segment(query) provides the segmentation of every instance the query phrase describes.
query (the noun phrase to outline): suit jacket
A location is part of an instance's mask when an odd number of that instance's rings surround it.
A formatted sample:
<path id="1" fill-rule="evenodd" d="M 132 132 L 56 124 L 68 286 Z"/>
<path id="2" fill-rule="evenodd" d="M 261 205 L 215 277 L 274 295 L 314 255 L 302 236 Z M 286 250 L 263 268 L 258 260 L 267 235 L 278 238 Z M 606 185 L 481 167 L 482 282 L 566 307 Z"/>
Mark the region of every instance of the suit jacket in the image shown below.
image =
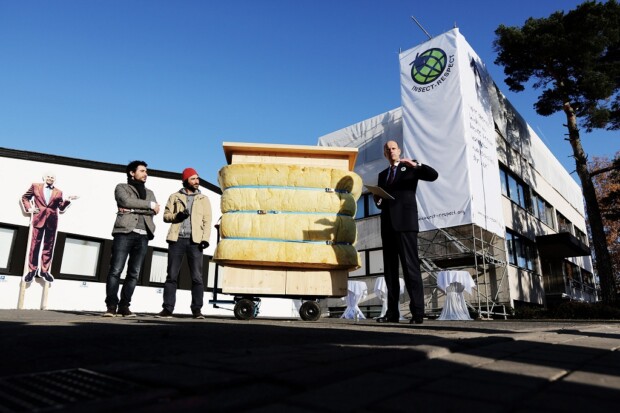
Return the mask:
<path id="1" fill-rule="evenodd" d="M 395 198 L 394 200 L 383 199 L 377 206 L 381 211 L 381 221 L 382 225 L 391 225 L 391 229 L 395 231 L 419 231 L 416 195 L 418 180 L 429 181 L 437 180 L 438 172 L 428 165 L 423 165 L 415 167 L 411 167 L 403 163 L 399 163 L 396 169 L 396 174 L 392 183 L 388 185 L 387 181 L 389 169 L 389 167 L 379 173 L 378 182 L 379 186 Z"/>
<path id="2" fill-rule="evenodd" d="M 58 221 L 58 211 L 62 212 L 72 203 L 68 200 L 63 200 L 63 195 L 60 189 L 53 187 L 50 197 L 49 202 L 45 202 L 45 197 L 44 190 L 45 184 L 41 183 L 33 183 L 26 193 L 22 197 L 22 206 L 26 212 L 30 212 L 32 208 L 30 200 L 34 200 L 34 206 L 39 209 L 39 213 L 33 214 L 32 221 L 33 227 L 40 228 L 47 226 L 51 228 L 56 228 Z"/>
<path id="3" fill-rule="evenodd" d="M 146 199 L 142 201 L 136 188 L 128 184 L 118 184 L 115 189 L 115 198 L 118 207 L 134 211 L 123 213 L 118 212 L 113 229 L 112 234 L 125 233 L 130 233 L 136 228 L 139 219 L 139 215 L 143 215 L 145 219 L 145 223 L 149 231 L 149 239 L 152 239 L 155 231 L 155 225 L 153 219 L 154 212 L 151 208 L 151 202 L 156 202 L 154 194 L 151 190 L 146 189 Z"/>

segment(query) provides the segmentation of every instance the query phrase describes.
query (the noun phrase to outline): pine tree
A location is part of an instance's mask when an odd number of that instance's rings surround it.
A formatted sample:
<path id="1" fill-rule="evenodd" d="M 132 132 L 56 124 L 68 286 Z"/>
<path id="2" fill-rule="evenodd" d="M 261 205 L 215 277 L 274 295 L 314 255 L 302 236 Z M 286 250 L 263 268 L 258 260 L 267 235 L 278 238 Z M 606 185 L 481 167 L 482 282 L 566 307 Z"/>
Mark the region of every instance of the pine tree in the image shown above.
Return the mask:
<path id="1" fill-rule="evenodd" d="M 545 18 L 528 18 L 522 27 L 508 27 L 501 24 L 495 31 L 494 49 L 498 54 L 495 63 L 504 67 L 505 81 L 511 91 L 523 91 L 526 83 L 533 79 L 532 87 L 543 90 L 534 106 L 537 113 L 545 117 L 562 110 L 567 118 L 568 140 L 573 150 L 577 173 L 581 182 L 592 238 L 595 260 L 601 285 L 601 294 L 604 301 L 613 302 L 617 300 L 615 282 L 600 209 L 591 172 L 588 168 L 588 160 L 581 143 L 580 126 L 589 132 L 596 128 L 611 130 L 620 129 L 620 6 L 616 0 L 610 0 L 604 4 L 588 0 L 567 13 L 558 11 Z"/>

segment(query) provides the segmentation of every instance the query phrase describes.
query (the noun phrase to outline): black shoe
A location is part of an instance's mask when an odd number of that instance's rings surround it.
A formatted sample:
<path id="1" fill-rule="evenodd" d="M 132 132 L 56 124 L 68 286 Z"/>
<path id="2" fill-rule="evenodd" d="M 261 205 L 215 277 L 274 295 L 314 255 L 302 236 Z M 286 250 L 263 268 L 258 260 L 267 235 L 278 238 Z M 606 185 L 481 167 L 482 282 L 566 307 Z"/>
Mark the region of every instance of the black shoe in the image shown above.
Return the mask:
<path id="1" fill-rule="evenodd" d="M 54 281 L 54 277 L 48 272 L 41 272 L 40 275 L 42 277 L 48 282 L 50 282 L 50 283 Z"/>
<path id="2" fill-rule="evenodd" d="M 399 323 L 399 319 L 397 318 L 389 317 L 383 316 L 385 317 L 380 317 L 376 319 L 377 322 L 382 323 Z"/>
<path id="3" fill-rule="evenodd" d="M 117 314 L 117 307 L 115 306 L 107 306 L 107 308 L 106 312 L 101 316 L 106 317 L 115 317 Z"/>
<path id="4" fill-rule="evenodd" d="M 192 317 L 195 319 L 205 319 L 204 315 L 202 314 L 200 310 L 193 310 L 192 313 Z"/>
<path id="5" fill-rule="evenodd" d="M 412 324 L 423 324 L 423 317 L 415 317 L 411 319 L 410 319 L 409 323 Z"/>
<path id="6" fill-rule="evenodd" d="M 130 310 L 128 306 L 123 306 L 125 307 L 119 307 L 118 314 L 122 316 L 123 317 L 136 317 L 136 315 L 132 312 Z"/>
<path id="7" fill-rule="evenodd" d="M 37 270 L 34 270 L 27 273 L 27 274 L 23 276 L 23 281 L 27 283 L 31 283 L 35 277 L 37 272 Z"/>
<path id="8" fill-rule="evenodd" d="M 166 309 L 163 309 L 161 312 L 154 316 L 157 318 L 172 318 L 172 312 Z"/>

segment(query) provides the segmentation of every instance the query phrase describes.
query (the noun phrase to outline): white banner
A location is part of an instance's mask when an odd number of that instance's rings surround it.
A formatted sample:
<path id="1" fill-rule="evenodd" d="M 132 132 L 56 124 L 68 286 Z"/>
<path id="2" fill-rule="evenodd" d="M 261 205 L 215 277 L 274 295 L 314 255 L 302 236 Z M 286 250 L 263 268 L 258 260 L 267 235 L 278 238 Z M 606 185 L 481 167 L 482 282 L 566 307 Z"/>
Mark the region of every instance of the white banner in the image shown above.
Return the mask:
<path id="1" fill-rule="evenodd" d="M 501 204 L 501 194 L 496 147 L 496 134 L 492 117 L 489 95 L 490 79 L 482 62 L 458 31 L 455 29 L 400 54 L 402 111 L 403 125 L 403 156 L 415 159 L 436 169 L 439 173 L 439 179 L 433 183 L 420 182 L 418 189 L 419 222 L 421 231 L 473 223 L 503 237 L 505 232 Z"/>

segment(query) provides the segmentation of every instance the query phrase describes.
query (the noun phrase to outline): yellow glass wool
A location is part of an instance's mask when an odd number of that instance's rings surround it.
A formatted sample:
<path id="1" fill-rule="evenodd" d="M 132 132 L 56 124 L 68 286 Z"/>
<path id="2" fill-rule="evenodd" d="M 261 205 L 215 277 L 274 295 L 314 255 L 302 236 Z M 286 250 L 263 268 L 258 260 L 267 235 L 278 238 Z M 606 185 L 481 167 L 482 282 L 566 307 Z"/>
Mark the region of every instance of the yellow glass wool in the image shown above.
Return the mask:
<path id="1" fill-rule="evenodd" d="M 218 180 L 223 192 L 221 200 L 222 219 L 220 227 L 221 238 L 214 255 L 214 260 L 223 264 L 278 266 L 302 268 L 344 269 L 358 268 L 360 264 L 359 256 L 354 246 L 356 239 L 356 227 L 354 219 L 357 201 L 362 192 L 362 180 L 356 173 L 340 169 L 282 164 L 240 164 L 225 165 L 219 172 Z"/>

